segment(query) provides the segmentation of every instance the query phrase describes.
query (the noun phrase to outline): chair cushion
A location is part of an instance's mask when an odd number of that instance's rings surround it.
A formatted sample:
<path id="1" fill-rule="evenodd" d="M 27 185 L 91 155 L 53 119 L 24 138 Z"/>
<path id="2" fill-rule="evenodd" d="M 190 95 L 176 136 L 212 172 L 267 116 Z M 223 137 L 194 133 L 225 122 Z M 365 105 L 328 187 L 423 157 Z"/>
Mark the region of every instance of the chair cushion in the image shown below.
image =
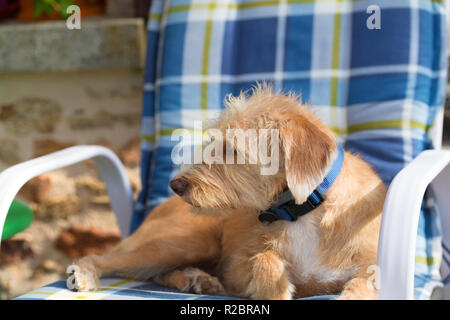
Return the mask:
<path id="1" fill-rule="evenodd" d="M 101 288 L 95 291 L 87 292 L 74 292 L 66 288 L 66 280 L 62 280 L 32 291 L 24 295 L 15 298 L 15 300 L 173 300 L 196 300 L 200 299 L 205 300 L 236 300 L 241 298 L 226 296 L 201 295 L 181 292 L 176 290 L 170 289 L 148 282 L 143 282 L 113 278 L 101 279 Z M 329 295 L 329 296 L 310 297 L 303 300 L 321 300 L 332 299 L 336 296 Z"/>
<path id="2" fill-rule="evenodd" d="M 80 300 L 84 299 L 95 300 L 161 300 L 174 299 L 178 300 L 207 299 L 239 299 L 232 297 L 214 296 L 190 294 L 181 292 L 163 287 L 149 282 L 143 282 L 128 280 L 117 278 L 106 278 L 101 280 L 101 288 L 95 291 L 83 292 L 75 292 L 66 288 L 66 280 L 61 280 L 30 292 L 14 299 L 19 300 Z"/>
<path id="3" fill-rule="evenodd" d="M 304 101 L 314 105 L 319 116 L 337 133 L 347 149 L 360 154 L 374 166 L 387 185 L 399 171 L 422 151 L 433 147 L 430 131 L 436 118 L 437 110 L 443 107 L 447 74 L 445 13 L 443 1 L 431 0 L 414 1 L 394 0 L 376 0 L 381 18 L 380 30 L 367 27 L 376 11 L 366 11 L 375 2 L 371 0 L 347 1 L 292 1 L 226 0 L 218 2 L 211 0 L 153 0 L 149 19 L 147 62 L 145 73 L 144 104 L 142 126 L 142 151 L 141 174 L 143 188 L 136 204 L 132 225 L 133 231 L 154 207 L 171 195 L 167 182 L 180 170 L 171 160 L 172 147 L 179 142 L 171 140 L 171 133 L 178 128 L 194 129 L 194 121 L 214 118 L 223 107 L 223 98 L 228 93 L 236 94 L 251 87 L 258 80 L 272 81 L 276 89 L 291 90 L 302 95 Z M 439 265 L 439 233 L 429 231 L 437 216 L 427 206 L 421 216 L 417 256 L 416 298 L 425 298 L 431 293 L 429 289 L 434 286 Z"/>

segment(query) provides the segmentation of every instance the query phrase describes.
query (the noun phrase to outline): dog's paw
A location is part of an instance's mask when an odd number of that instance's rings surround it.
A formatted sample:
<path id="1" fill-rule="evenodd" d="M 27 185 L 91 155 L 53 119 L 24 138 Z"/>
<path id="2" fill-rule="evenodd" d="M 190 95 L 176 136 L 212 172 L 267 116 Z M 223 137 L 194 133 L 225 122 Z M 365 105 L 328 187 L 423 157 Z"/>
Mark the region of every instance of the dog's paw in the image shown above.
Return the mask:
<path id="1" fill-rule="evenodd" d="M 368 279 L 364 278 L 354 278 L 345 285 L 344 289 L 336 300 L 374 300 L 378 299 L 378 293 L 375 287 L 372 282 Z"/>
<path id="2" fill-rule="evenodd" d="M 75 264 L 67 266 L 66 272 L 69 276 L 66 282 L 67 288 L 74 291 L 89 291 L 98 289 L 100 286 L 99 280 L 97 276 L 95 271 L 91 270 L 88 268 L 83 268 Z"/>
<path id="3" fill-rule="evenodd" d="M 190 267 L 182 270 L 174 270 L 159 276 L 154 279 L 155 282 L 162 285 L 177 289 L 184 292 L 190 292 L 200 294 L 209 294 L 211 295 L 224 293 L 224 288 L 220 282 L 219 279 L 197 268 Z"/>
<path id="4" fill-rule="evenodd" d="M 224 293 L 224 288 L 218 278 L 210 275 L 198 269 L 188 272 L 188 275 L 190 282 L 190 287 L 192 292 L 199 294 L 207 294 L 212 295 L 222 293 Z"/>

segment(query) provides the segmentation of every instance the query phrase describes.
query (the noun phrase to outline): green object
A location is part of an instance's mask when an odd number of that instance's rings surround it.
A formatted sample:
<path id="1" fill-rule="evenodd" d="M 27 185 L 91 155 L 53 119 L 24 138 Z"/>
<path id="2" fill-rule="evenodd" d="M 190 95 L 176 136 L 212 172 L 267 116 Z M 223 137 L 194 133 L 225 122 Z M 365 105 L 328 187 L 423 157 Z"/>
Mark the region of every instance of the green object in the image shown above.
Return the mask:
<path id="1" fill-rule="evenodd" d="M 8 212 L 4 226 L 2 234 L 1 240 L 7 239 L 20 232 L 24 230 L 32 223 L 33 219 L 33 213 L 31 209 L 25 204 L 21 202 L 17 201 L 13 201 L 13 202 Z"/>
<path id="2" fill-rule="evenodd" d="M 34 0 L 33 5 L 33 14 L 35 18 L 39 18 L 44 13 L 51 15 L 55 12 L 59 13 L 61 18 L 64 19 L 68 18 L 67 9 L 68 7 L 75 4 L 72 0 Z"/>

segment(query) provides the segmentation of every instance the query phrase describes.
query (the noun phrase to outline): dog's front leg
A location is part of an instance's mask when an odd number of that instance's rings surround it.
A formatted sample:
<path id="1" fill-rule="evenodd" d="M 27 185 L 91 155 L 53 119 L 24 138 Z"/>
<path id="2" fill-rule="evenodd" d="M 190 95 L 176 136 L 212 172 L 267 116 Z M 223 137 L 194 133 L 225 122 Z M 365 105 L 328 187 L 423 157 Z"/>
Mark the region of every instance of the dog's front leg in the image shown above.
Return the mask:
<path id="1" fill-rule="evenodd" d="M 284 263 L 280 257 L 273 251 L 264 251 L 253 256 L 249 259 L 243 259 L 230 268 L 233 269 L 224 280 L 226 289 L 229 287 L 237 295 L 253 299 L 276 300 L 288 300 L 292 298 L 295 288 L 290 282 L 287 275 L 287 271 Z"/>
<path id="2" fill-rule="evenodd" d="M 291 300 L 294 291 L 294 287 L 290 282 L 287 276 L 284 262 L 272 251 L 266 251 L 257 254 L 250 259 L 251 267 L 251 275 L 252 277 L 249 284 L 248 289 L 249 296 L 253 299 L 287 300 Z"/>
<path id="3" fill-rule="evenodd" d="M 127 251 L 121 251 L 117 249 L 103 255 L 90 255 L 76 261 L 68 267 L 67 272 L 69 277 L 67 281 L 67 285 L 70 289 L 78 291 L 85 291 L 94 290 L 99 287 L 99 280 L 100 276 L 116 275 L 127 278 L 144 281 L 152 278 L 161 273 L 185 264 L 193 264 L 200 261 L 214 260 L 217 254 L 213 248 L 213 244 L 208 247 L 208 243 L 202 244 L 194 238 L 184 238 L 180 239 L 159 239 L 151 241 L 133 250 Z"/>
<path id="4" fill-rule="evenodd" d="M 139 280 L 147 280 L 157 275 L 181 266 L 218 260 L 220 252 L 220 246 L 218 234 L 220 234 L 220 219 L 195 215 L 189 212 L 189 206 L 180 197 L 173 197 L 156 208 L 146 219 L 138 230 L 115 247 L 102 255 L 90 255 L 76 261 L 66 270 L 70 274 L 66 285 L 71 289 L 79 291 L 94 290 L 99 287 L 99 280 L 100 276 L 116 275 Z"/>

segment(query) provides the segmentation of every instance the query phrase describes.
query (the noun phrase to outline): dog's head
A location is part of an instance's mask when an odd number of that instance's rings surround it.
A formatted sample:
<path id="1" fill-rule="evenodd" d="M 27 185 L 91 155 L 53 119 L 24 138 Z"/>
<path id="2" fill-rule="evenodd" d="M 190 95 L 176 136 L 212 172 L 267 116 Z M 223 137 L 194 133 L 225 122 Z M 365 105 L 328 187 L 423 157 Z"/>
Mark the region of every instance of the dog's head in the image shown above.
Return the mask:
<path id="1" fill-rule="evenodd" d="M 299 98 L 291 94 L 274 93 L 271 87 L 263 84 L 256 87 L 250 95 L 243 93 L 238 97 L 228 96 L 225 102 L 226 108 L 215 125 L 209 129 L 211 140 L 203 149 L 203 163 L 186 166 L 170 183 L 170 187 L 187 202 L 204 211 L 227 211 L 227 209 L 246 208 L 261 210 L 266 209 L 277 195 L 288 185 L 297 203 L 302 203 L 323 179 L 336 156 L 336 139 L 334 133 L 311 112 L 308 107 L 302 104 Z"/>

